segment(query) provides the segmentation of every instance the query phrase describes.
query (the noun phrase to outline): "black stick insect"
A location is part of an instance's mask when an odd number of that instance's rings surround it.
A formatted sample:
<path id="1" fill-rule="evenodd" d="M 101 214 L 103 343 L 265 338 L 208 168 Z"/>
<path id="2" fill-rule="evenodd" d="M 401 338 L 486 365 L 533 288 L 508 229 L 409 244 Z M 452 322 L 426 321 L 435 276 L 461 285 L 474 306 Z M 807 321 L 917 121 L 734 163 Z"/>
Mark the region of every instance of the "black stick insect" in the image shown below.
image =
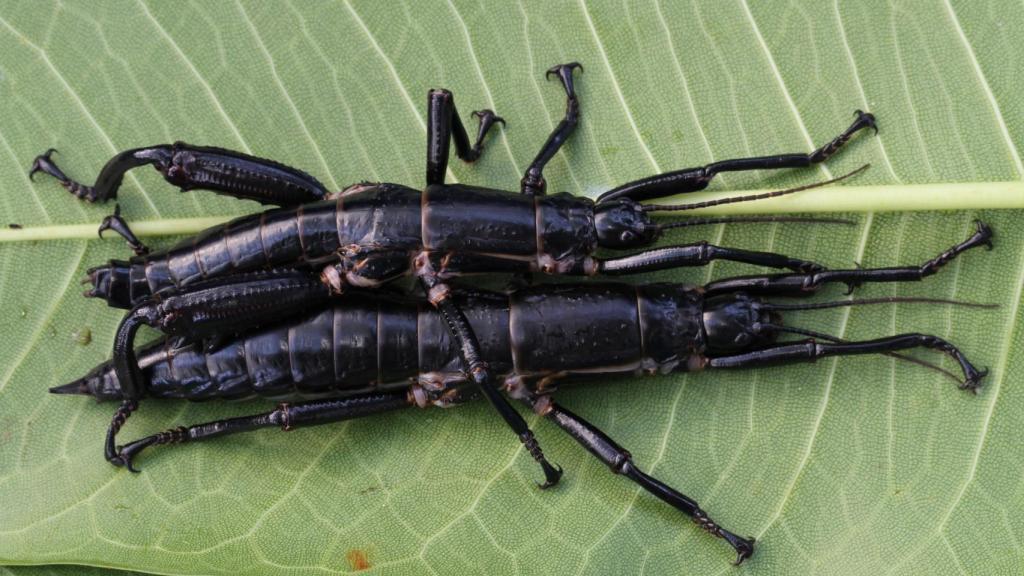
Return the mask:
<path id="1" fill-rule="evenodd" d="M 452 140 L 458 157 L 470 163 L 480 156 L 488 130 L 504 120 L 488 109 L 472 114 L 480 120 L 475 142 L 471 142 L 448 90 L 431 90 L 428 95 L 427 187 L 421 191 L 389 183 L 361 183 L 333 195 L 310 174 L 275 162 L 224 149 L 178 143 L 133 149 L 117 154 L 105 165 L 92 187 L 68 178 L 52 159 L 52 149 L 36 158 L 29 173 L 43 172 L 56 178 L 77 198 L 100 202 L 115 198 L 125 173 L 138 166 L 153 165 L 168 182 L 184 190 L 205 189 L 280 207 L 209 229 L 174 248 L 90 269 L 91 296 L 105 298 L 110 305 L 124 308 L 153 305 L 152 297 L 167 288 L 181 290 L 202 280 L 275 267 L 318 267 L 328 264 L 322 276 L 334 291 L 380 286 L 406 274 L 416 276 L 445 320 L 474 382 L 542 467 L 546 487 L 557 482 L 562 471 L 548 462 L 527 423 L 493 385 L 493 373 L 482 360 L 481 345 L 460 306 L 452 299 L 451 278 L 467 273 L 630 274 L 681 266 L 700 266 L 717 258 L 807 273 L 823 269 L 815 263 L 779 254 L 716 246 L 705 242 L 651 249 L 620 257 L 602 258 L 594 255 L 598 249 L 628 250 L 652 246 L 664 230 L 685 223 L 659 224 L 650 219 L 651 212 L 681 211 L 715 204 L 641 205 L 639 201 L 704 189 L 720 172 L 804 167 L 825 161 L 862 128 L 876 128 L 873 115 L 857 111 L 855 121 L 836 138 L 813 152 L 727 160 L 641 179 L 606 192 L 595 201 L 563 193 L 548 195 L 542 170 L 574 130 L 579 120 L 579 104 L 572 77 L 579 63 L 553 66 L 546 74 L 559 79 L 567 96 L 566 112 L 522 177 L 519 193 L 444 183 Z M 124 401 L 111 422 L 111 439 L 137 404 L 139 394 L 122 363 Z M 107 228 L 120 232 L 128 226 L 115 214 Z M 115 340 L 115 357 L 125 358 L 126 339 Z M 792 190 L 720 201 L 745 201 L 796 191 Z M 138 254 L 144 247 L 130 236 L 126 236 Z M 113 463 L 121 463 L 116 454 L 108 454 Z"/>
<path id="2" fill-rule="evenodd" d="M 688 516 L 707 532 L 728 542 L 737 553 L 736 564 L 753 554 L 754 538 L 743 538 L 717 524 L 694 500 L 639 469 L 627 451 L 599 429 L 553 400 L 558 385 L 571 379 L 613 374 L 653 374 L 710 369 L 754 368 L 783 363 L 813 362 L 824 357 L 884 353 L 935 368 L 960 381 L 960 388 L 973 391 L 988 371 L 976 369 L 958 348 L 937 336 L 913 333 L 853 342 L 782 323 L 783 312 L 893 302 L 966 303 L 924 298 L 886 298 L 791 304 L 766 301 L 763 296 L 802 297 L 830 283 L 900 282 L 922 280 L 966 250 L 991 243 L 991 230 L 980 222 L 971 237 L 920 266 L 747 276 L 720 280 L 700 287 L 671 284 L 632 285 L 611 283 L 540 285 L 505 294 L 459 290 L 453 296 L 481 345 L 481 358 L 499 379 L 503 391 L 556 424 L 609 467 Z M 266 427 L 294 428 L 339 421 L 408 407 L 451 406 L 480 394 L 457 347 L 450 344 L 448 318 L 422 299 L 391 299 L 380 293 L 351 294 L 328 305 L 329 289 L 308 274 L 289 272 L 262 274 L 194 289 L 133 312 L 134 317 L 189 339 L 159 342 L 130 357 L 135 393 L 128 397 L 116 360 L 102 364 L 79 380 L 50 390 L 60 394 L 87 394 L 101 400 L 147 397 L 197 399 L 299 396 L 329 397 L 299 403 L 284 402 L 269 412 L 170 429 L 129 443 L 117 452 L 124 465 L 133 470 L 132 460 L 147 447 L 199 441 Z M 201 345 L 203 336 L 232 326 L 239 310 L 274 310 L 280 322 L 211 347 Z M 915 347 L 940 351 L 958 362 L 963 379 L 932 364 L 895 353 Z M 306 316 L 280 313 L 291 304 L 315 299 L 317 308 Z M 777 341 L 784 333 L 810 337 L 799 341 Z M 243 306 L 224 307 L 223 302 L 242 298 Z M 292 299 L 277 306 L 271 303 L 283 297 Z"/>

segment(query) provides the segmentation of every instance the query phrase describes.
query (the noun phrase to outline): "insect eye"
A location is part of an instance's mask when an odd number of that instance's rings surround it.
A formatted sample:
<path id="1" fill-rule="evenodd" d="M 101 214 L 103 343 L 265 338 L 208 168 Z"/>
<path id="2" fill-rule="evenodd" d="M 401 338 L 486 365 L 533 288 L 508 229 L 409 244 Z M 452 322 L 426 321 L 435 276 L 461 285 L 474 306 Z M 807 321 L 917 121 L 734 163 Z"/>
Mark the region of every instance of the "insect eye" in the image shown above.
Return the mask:
<path id="1" fill-rule="evenodd" d="M 623 242 L 633 242 L 636 238 L 636 234 L 632 231 L 627 230 L 622 232 L 619 239 Z"/>

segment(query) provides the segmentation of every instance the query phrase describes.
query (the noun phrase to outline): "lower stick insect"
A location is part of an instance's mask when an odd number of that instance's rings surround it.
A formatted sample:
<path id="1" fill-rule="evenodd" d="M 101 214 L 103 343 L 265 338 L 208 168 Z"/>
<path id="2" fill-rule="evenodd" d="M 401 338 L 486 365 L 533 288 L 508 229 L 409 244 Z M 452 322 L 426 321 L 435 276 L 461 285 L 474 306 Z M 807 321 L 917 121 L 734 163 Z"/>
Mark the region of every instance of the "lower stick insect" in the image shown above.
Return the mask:
<path id="1" fill-rule="evenodd" d="M 114 358 L 78 380 L 50 391 L 62 394 L 85 394 L 104 400 L 147 398 L 226 399 L 254 396 L 315 396 L 321 399 L 281 403 L 269 412 L 171 429 L 115 447 L 108 435 L 108 460 L 133 470 L 133 459 L 148 447 L 189 443 L 270 426 L 289 430 L 409 407 L 453 406 L 481 393 L 464 353 L 450 337 L 450 317 L 428 301 L 353 293 L 329 301 L 323 288 L 290 273 L 251 277 L 200 288 L 137 307 L 122 326 Z M 632 285 L 608 283 L 537 286 L 507 293 L 456 290 L 446 296 L 459 307 L 479 344 L 479 358 L 499 380 L 500 391 L 550 420 L 618 474 L 623 475 L 733 547 L 740 563 L 754 552 L 754 540 L 725 529 L 694 500 L 641 470 L 626 450 L 605 433 L 554 400 L 559 385 L 599 374 L 644 374 L 765 367 L 773 364 L 813 362 L 825 357 L 870 354 L 898 355 L 903 349 L 924 348 L 939 351 L 958 363 L 960 377 L 922 360 L 906 358 L 957 378 L 962 389 L 975 391 L 987 372 L 974 366 L 956 346 L 937 336 L 913 332 L 863 341 L 847 341 L 816 331 L 782 324 L 784 311 L 895 302 L 952 303 L 928 298 L 884 298 L 815 303 L 782 303 L 765 299 L 806 296 L 831 283 L 848 284 L 920 281 L 968 249 L 991 245 L 992 231 L 981 222 L 969 238 L 921 265 L 747 276 L 719 280 L 698 288 L 675 284 Z M 208 341 L 212 326 L 237 319 L 234 310 L 250 310 L 289 295 L 288 303 L 314 299 L 314 310 L 299 320 L 282 317 L 232 337 Z M 164 329 L 178 337 L 134 352 L 135 319 Z M 219 306 L 228 299 L 236 304 L 224 317 Z M 786 333 L 808 338 L 780 342 Z"/>

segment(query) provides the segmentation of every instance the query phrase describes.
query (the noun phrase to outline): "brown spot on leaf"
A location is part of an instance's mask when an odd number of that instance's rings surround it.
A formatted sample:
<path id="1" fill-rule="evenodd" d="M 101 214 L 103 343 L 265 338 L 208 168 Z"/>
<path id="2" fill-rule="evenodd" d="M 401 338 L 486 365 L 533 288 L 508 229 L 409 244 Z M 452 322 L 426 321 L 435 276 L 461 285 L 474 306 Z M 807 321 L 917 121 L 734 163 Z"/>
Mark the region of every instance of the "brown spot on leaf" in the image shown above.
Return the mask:
<path id="1" fill-rule="evenodd" d="M 360 571 L 369 569 L 371 565 L 368 559 L 365 551 L 358 549 L 350 549 L 346 554 L 346 558 L 350 567 L 354 571 Z"/>

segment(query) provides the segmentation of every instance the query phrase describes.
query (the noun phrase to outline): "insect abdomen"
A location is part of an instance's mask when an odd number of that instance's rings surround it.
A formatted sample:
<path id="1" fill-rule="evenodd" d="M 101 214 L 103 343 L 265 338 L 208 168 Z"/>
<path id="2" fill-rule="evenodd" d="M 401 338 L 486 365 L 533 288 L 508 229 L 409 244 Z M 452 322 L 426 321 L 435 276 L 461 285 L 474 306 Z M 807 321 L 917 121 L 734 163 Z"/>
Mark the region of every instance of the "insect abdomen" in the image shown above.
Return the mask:
<path id="1" fill-rule="evenodd" d="M 434 310 L 426 305 L 402 304 L 352 297 L 342 303 L 287 325 L 263 329 L 209 352 L 196 345 L 190 345 L 174 352 L 170 363 L 160 346 L 141 352 L 140 357 L 149 384 L 148 395 L 199 400 L 210 398 L 345 396 L 374 390 L 407 386 L 424 373 L 445 373 L 457 378 L 461 370 L 458 348 L 451 343 L 444 324 Z M 509 370 L 507 311 L 499 302 L 470 307 L 469 315 L 485 346 L 485 353 L 499 369 Z"/>
<path id="2" fill-rule="evenodd" d="M 171 287 L 182 288 L 200 280 L 271 267 L 296 266 L 321 261 L 330 261 L 340 248 L 376 250 L 382 247 L 420 249 L 421 238 L 420 192 L 396 185 L 383 184 L 364 188 L 358 193 L 290 208 L 280 208 L 238 218 L 222 225 L 212 227 L 166 251 L 132 259 L 129 263 L 113 261 L 90 272 L 89 280 L 94 287 L 87 295 L 106 299 L 109 305 L 127 309 L 156 292 Z"/>
<path id="3" fill-rule="evenodd" d="M 146 378 L 148 396 L 199 400 L 213 398 L 346 396 L 375 390 L 398 388 L 418 382 L 428 385 L 462 378 L 463 367 L 459 351 L 442 319 L 428 303 L 401 303 L 349 295 L 341 303 L 286 324 L 269 327 L 226 342 L 209 353 L 199 344 L 190 344 L 170 351 L 163 342 L 147 347 L 138 354 Z M 620 373 L 640 370 L 663 372 L 688 368 L 688 360 L 704 351 L 704 331 L 701 319 L 703 299 L 698 290 L 676 285 L 581 284 L 540 286 L 515 293 L 512 297 L 490 293 L 474 293 L 460 296 L 461 305 L 478 339 L 483 358 L 500 377 L 542 378 L 552 374 Z M 83 379 L 90 394 L 103 398 L 117 398 L 120 390 L 108 362 Z"/>

